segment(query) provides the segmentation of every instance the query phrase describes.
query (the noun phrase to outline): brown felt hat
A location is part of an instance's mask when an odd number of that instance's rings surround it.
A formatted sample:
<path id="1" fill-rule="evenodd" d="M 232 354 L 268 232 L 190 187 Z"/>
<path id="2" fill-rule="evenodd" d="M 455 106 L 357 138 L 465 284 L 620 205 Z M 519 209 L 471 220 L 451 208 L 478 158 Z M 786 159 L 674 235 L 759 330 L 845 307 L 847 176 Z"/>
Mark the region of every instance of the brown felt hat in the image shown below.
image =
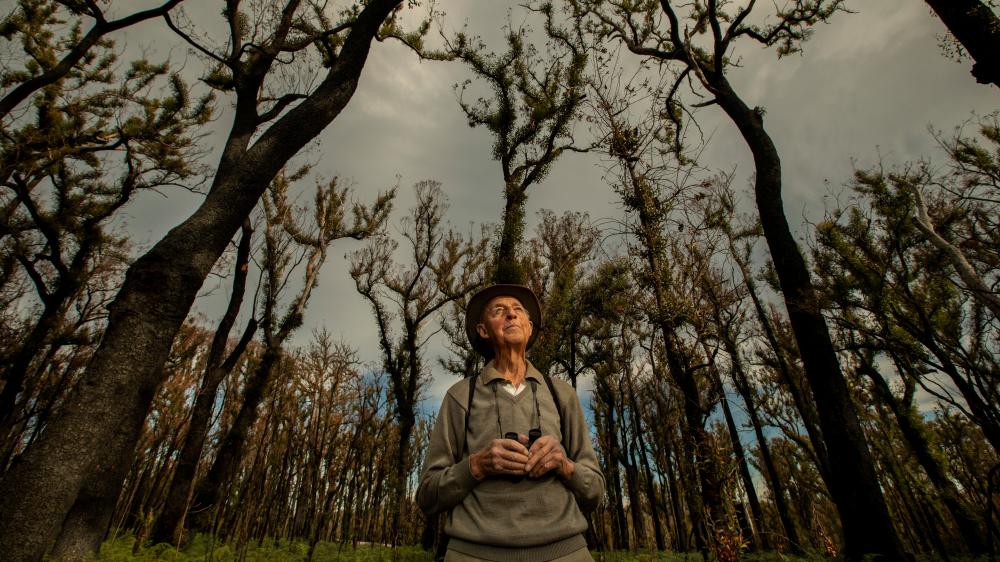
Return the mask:
<path id="1" fill-rule="evenodd" d="M 489 342 L 480 337 L 476 328 L 480 321 L 484 309 L 490 300 L 498 296 L 508 296 L 516 298 L 525 308 L 533 325 L 532 333 L 527 344 L 527 349 L 531 348 L 538 336 L 541 326 L 541 307 L 538 299 L 531 289 L 523 285 L 505 284 L 497 284 L 485 288 L 476 293 L 470 300 L 466 310 L 465 325 L 467 336 L 474 349 L 486 358 L 491 359 L 494 353 L 493 349 Z"/>

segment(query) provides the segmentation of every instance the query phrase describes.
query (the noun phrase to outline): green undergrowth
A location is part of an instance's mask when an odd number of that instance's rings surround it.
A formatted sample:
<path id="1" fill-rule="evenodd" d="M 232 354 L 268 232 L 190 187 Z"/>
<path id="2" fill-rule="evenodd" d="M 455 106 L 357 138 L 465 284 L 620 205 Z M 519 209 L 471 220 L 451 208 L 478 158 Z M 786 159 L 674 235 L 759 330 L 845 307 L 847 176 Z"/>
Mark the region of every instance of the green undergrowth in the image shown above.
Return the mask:
<path id="1" fill-rule="evenodd" d="M 632 552 L 624 551 L 600 552 L 592 552 L 595 562 L 702 562 L 703 558 L 700 553 L 679 553 L 659 551 L 653 551 Z M 747 553 L 741 556 L 741 562 L 830 562 L 830 559 L 820 557 L 808 558 L 787 555 L 777 552 L 767 552 L 763 553 Z M 715 560 L 714 556 L 709 560 Z"/>
<path id="2" fill-rule="evenodd" d="M 210 536 L 198 535 L 184 549 L 177 549 L 168 544 L 159 544 L 140 548 L 137 553 L 133 554 L 134 537 L 123 536 L 103 544 L 97 560 L 111 562 L 290 562 L 302 562 L 308 559 L 308 543 L 301 541 L 264 541 L 263 545 L 256 542 L 239 545 L 218 542 Z M 316 547 L 312 561 L 320 562 L 433 562 L 433 556 L 415 545 L 394 548 L 378 545 L 360 545 L 356 548 L 336 543 L 320 542 Z"/>
<path id="3" fill-rule="evenodd" d="M 211 536 L 199 535 L 184 549 L 179 550 L 167 544 L 161 544 L 142 547 L 133 555 L 134 539 L 130 534 L 105 542 L 102 546 L 98 560 L 112 562 L 301 562 L 308 560 L 308 543 L 301 541 L 265 541 L 262 545 L 256 542 L 240 545 L 219 542 Z M 350 546 L 324 542 L 317 545 L 313 558 L 314 562 L 433 562 L 433 555 L 416 546 L 409 546 L 393 548 L 379 545 L 359 545 L 356 549 Z M 653 551 L 628 552 L 622 551 L 603 552 L 591 551 L 595 562 L 702 562 L 701 554 Z M 830 562 L 835 559 L 820 556 L 798 557 L 775 552 L 744 553 L 740 560 L 744 562 Z M 917 557 L 917 560 L 926 562 L 933 559 Z M 972 562 L 974 559 L 960 559 L 964 562 Z"/>

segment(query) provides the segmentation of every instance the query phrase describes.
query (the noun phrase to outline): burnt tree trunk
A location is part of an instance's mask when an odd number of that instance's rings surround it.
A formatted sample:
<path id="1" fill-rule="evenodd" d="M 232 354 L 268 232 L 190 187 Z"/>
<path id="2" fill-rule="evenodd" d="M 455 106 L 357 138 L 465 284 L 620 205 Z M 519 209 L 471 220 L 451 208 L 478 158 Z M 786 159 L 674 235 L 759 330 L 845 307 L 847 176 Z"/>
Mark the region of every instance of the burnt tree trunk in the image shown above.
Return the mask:
<path id="1" fill-rule="evenodd" d="M 247 381 L 240 409 L 211 467 L 205 477 L 196 487 L 191 507 L 199 512 L 196 516 L 191 518 L 190 527 L 205 532 L 211 532 L 215 509 L 220 500 L 220 491 L 231 478 L 243 457 L 251 427 L 257 420 L 259 407 L 278 367 L 282 352 L 280 346 L 268 346 L 259 364 Z"/>
<path id="2" fill-rule="evenodd" d="M 924 470 L 948 511 L 952 516 L 970 554 L 983 556 L 988 551 L 982 523 L 961 499 L 960 494 L 955 484 L 947 475 L 941 462 L 933 452 L 922 423 L 911 409 L 894 396 L 885 378 L 870 364 L 862 363 L 860 371 L 871 380 L 876 393 L 893 414 L 910 449 Z"/>
<path id="3" fill-rule="evenodd" d="M 962 45 L 975 62 L 971 72 L 979 84 L 992 84 L 1000 88 L 1000 20 L 988 5 L 979 0 L 926 0 L 927 4 L 931 7 L 952 34 Z"/>
<path id="4" fill-rule="evenodd" d="M 739 436 L 739 431 L 726 396 L 721 376 L 714 364 L 710 367 L 715 378 L 715 383 L 720 388 L 721 401 L 724 417 L 743 485 L 750 507 L 753 520 L 752 537 L 752 543 L 754 550 L 759 551 L 766 550 L 770 548 L 765 531 L 766 526 L 764 519 L 763 512 L 749 468 L 745 451 Z"/>
<path id="5" fill-rule="evenodd" d="M 204 377 L 195 399 L 185 438 L 162 510 L 158 517 L 150 534 L 152 543 L 170 543 L 179 547 L 182 539 L 183 523 L 192 494 L 197 468 L 204 446 L 219 386 L 224 378 L 234 367 L 256 330 L 256 322 L 251 320 L 239 341 L 228 357 L 224 358 L 228 337 L 240 310 L 245 289 L 252 231 L 249 222 L 245 221 L 238 248 L 232 294 L 226 311 L 214 335 L 210 349 Z"/>
<path id="6" fill-rule="evenodd" d="M 756 204 L 809 383 L 816 403 L 821 428 L 829 454 L 831 495 L 840 515 L 845 539 L 845 558 L 857 561 L 867 554 L 879 555 L 888 560 L 907 560 L 906 556 L 892 522 L 878 479 L 873 460 L 829 334 L 826 322 L 821 313 L 806 263 L 791 232 L 783 210 L 780 157 L 772 141 L 763 126 L 762 113 L 746 106 L 723 77 L 716 75 L 712 81 L 712 89 L 720 106 L 739 129 L 754 157 L 756 176 L 754 185 Z"/>

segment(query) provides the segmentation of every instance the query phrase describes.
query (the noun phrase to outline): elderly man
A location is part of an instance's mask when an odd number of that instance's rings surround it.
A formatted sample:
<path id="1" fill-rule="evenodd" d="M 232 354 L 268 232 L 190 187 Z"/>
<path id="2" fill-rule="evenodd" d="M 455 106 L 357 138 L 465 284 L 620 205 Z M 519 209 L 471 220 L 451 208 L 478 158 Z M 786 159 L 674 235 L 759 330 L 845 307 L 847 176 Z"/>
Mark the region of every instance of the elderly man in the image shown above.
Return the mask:
<path id="1" fill-rule="evenodd" d="M 525 357 L 537 336 L 541 315 L 538 299 L 530 289 L 517 285 L 494 285 L 474 294 L 467 309 L 466 332 L 473 347 L 489 361 L 479 375 L 453 384 L 444 398 L 430 442 L 424 470 L 417 493 L 418 505 L 429 515 L 448 510 L 445 532 L 450 536 L 445 561 L 491 560 L 532 562 L 592 560 L 583 537 L 588 524 L 582 512 L 594 509 L 604 495 L 604 482 L 575 391 L 567 383 L 541 375 Z"/>

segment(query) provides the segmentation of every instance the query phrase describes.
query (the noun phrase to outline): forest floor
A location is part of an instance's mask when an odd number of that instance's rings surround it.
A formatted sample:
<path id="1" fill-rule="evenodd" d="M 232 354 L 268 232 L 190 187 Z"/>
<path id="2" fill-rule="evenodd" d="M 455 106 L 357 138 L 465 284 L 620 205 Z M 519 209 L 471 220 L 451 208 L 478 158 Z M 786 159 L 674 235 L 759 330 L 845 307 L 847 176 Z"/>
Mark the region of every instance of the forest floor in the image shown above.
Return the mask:
<path id="1" fill-rule="evenodd" d="M 270 542 L 260 545 L 253 543 L 240 546 L 213 542 L 211 537 L 199 535 L 186 549 L 178 550 L 167 544 L 162 544 L 141 548 L 133 554 L 134 537 L 126 535 L 103 544 L 98 560 L 105 562 L 303 562 L 308 559 L 308 544 L 303 541 L 284 541 Z M 318 562 L 433 562 L 433 555 L 417 546 L 399 547 L 395 549 L 379 545 L 352 547 L 348 545 L 321 542 L 317 546 L 312 560 Z M 685 554 L 655 551 L 639 552 L 626 552 L 622 551 L 606 552 L 595 551 L 591 552 L 596 562 L 701 562 L 701 555 L 694 553 Z M 823 557 L 801 558 L 775 553 L 747 554 L 740 558 L 746 562 L 806 562 L 831 560 Z"/>
<path id="2" fill-rule="evenodd" d="M 240 546 L 215 542 L 211 537 L 200 535 L 183 550 L 176 549 L 167 544 L 144 547 L 133 553 L 134 537 L 127 535 L 103 543 L 98 560 L 104 562 L 304 562 L 308 560 L 308 544 L 303 541 L 283 541 L 269 542 L 262 545 L 252 543 Z M 433 555 L 417 546 L 409 546 L 392 548 L 380 545 L 364 545 L 354 548 L 349 545 L 322 542 L 316 545 L 313 562 L 433 562 Z M 623 551 L 591 551 L 595 562 L 701 562 L 701 556 L 696 553 L 679 553 L 656 551 L 629 552 Z M 829 562 L 834 559 L 818 555 L 805 558 L 787 555 L 779 552 L 745 553 L 739 559 L 743 562 Z M 963 562 L 972 562 L 971 559 L 962 559 Z M 927 561 L 932 559 L 918 558 Z"/>

